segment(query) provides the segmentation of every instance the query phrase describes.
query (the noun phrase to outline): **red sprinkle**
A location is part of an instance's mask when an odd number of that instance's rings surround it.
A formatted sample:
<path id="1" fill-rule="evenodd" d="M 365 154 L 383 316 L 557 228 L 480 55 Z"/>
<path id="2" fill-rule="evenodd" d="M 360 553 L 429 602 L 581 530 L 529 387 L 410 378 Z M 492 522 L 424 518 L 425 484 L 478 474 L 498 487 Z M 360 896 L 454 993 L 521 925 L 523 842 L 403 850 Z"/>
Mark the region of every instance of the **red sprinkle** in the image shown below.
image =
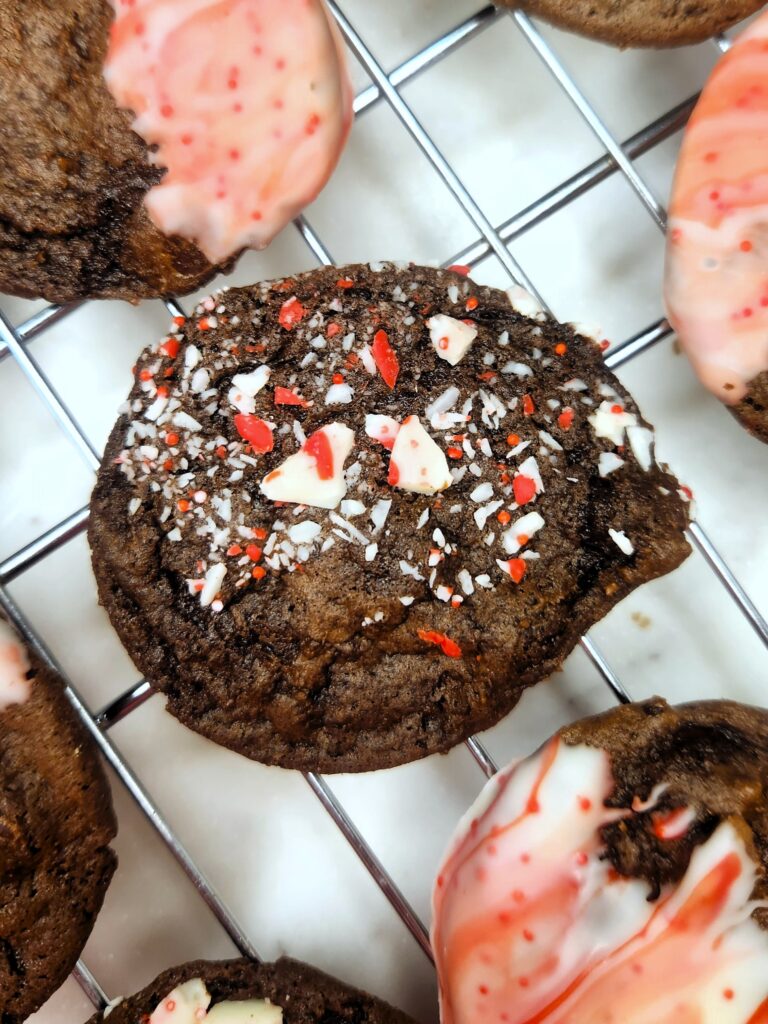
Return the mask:
<path id="1" fill-rule="evenodd" d="M 328 327 L 326 333 L 326 337 L 329 339 L 333 338 L 341 332 L 341 328 L 338 323 L 332 322 Z"/>
<path id="2" fill-rule="evenodd" d="M 460 459 L 463 457 L 464 453 L 462 449 L 457 447 L 452 446 L 447 449 L 447 454 L 450 458 L 455 459 Z"/>
<path id="3" fill-rule="evenodd" d="M 340 384 L 344 383 L 344 376 L 340 373 L 334 373 L 332 377 L 332 382 L 335 384 Z"/>
<path id="4" fill-rule="evenodd" d="M 478 300 L 475 296 L 471 296 L 467 301 L 465 307 L 467 311 L 471 311 L 477 308 L 479 304 Z"/>
<path id="5" fill-rule="evenodd" d="M 234 557 L 238 556 L 242 554 L 242 547 L 238 544 L 233 544 L 228 548 L 226 552 L 227 556 Z"/>
<path id="6" fill-rule="evenodd" d="M 258 580 L 263 579 L 267 574 L 265 569 L 260 566 L 255 566 L 252 571 L 252 577 Z"/>
<path id="7" fill-rule="evenodd" d="M 161 351 L 168 355 L 170 359 L 175 359 L 178 354 L 180 347 L 179 341 L 175 338 L 168 338 L 161 346 Z"/>
<path id="8" fill-rule="evenodd" d="M 254 544 L 249 544 L 246 548 L 246 553 L 249 559 L 254 562 L 257 562 L 261 560 L 263 553 L 262 548 Z"/>
<path id="9" fill-rule="evenodd" d="M 512 447 L 517 446 L 520 442 L 520 438 L 518 434 L 514 433 L 510 433 L 507 437 L 507 443 Z"/>
<path id="10" fill-rule="evenodd" d="M 445 634 L 432 630 L 428 630 L 418 629 L 418 636 L 424 641 L 440 647 L 444 654 L 449 657 L 456 658 L 462 657 L 462 652 L 460 646 L 453 640 Z"/>
<path id="11" fill-rule="evenodd" d="M 376 332 L 371 348 L 374 360 L 381 376 L 390 389 L 394 389 L 399 372 L 399 362 L 395 351 L 390 344 L 386 331 L 380 330 Z"/>
<path id="12" fill-rule="evenodd" d="M 512 580 L 516 583 L 520 583 L 526 573 L 527 565 L 526 561 L 521 558 L 513 558 L 508 561 L 508 566 Z"/>
<path id="13" fill-rule="evenodd" d="M 140 381 L 146 382 L 152 380 L 153 376 L 150 370 L 146 369 L 142 369 L 139 374 Z"/>
<path id="14" fill-rule="evenodd" d="M 210 324 L 206 318 L 202 318 L 198 323 L 198 330 L 205 331 L 210 329 Z"/>
<path id="15" fill-rule="evenodd" d="M 252 414 L 237 414 L 234 418 L 234 424 L 240 436 L 250 444 L 256 453 L 263 454 L 272 450 L 274 446 L 274 442 L 272 430 L 268 423 Z"/>
<path id="16" fill-rule="evenodd" d="M 523 396 L 523 411 L 525 416 L 530 416 L 534 414 L 535 408 L 532 398 L 528 393 Z"/>
<path id="17" fill-rule="evenodd" d="M 186 499 L 179 499 L 177 503 L 178 510 L 184 513 L 190 510 L 190 502 Z"/>
<path id="18" fill-rule="evenodd" d="M 503 509 L 497 515 L 497 520 L 501 523 L 505 525 L 509 523 L 511 519 L 511 515 L 507 510 Z"/>
<path id="19" fill-rule="evenodd" d="M 284 387 L 276 386 L 274 394 L 274 403 L 277 405 L 289 405 L 306 407 L 308 404 L 307 400 L 297 394 L 293 391 Z"/>
<path id="20" fill-rule="evenodd" d="M 623 413 L 624 409 L 622 405 L 618 404 L 613 404 L 611 407 L 611 412 L 618 415 Z"/>
<path id="21" fill-rule="evenodd" d="M 337 280 L 336 285 L 338 288 L 347 289 L 354 287 L 354 282 L 353 280 L 345 278 Z"/>
<path id="22" fill-rule="evenodd" d="M 169 432 L 165 437 L 165 442 L 169 447 L 173 447 L 178 444 L 180 439 L 178 434 L 174 432 Z"/>
<path id="23" fill-rule="evenodd" d="M 295 296 L 285 301 L 281 307 L 279 315 L 279 321 L 282 327 L 286 330 L 292 330 L 303 318 L 306 314 L 306 310 Z"/>
<path id="24" fill-rule="evenodd" d="M 563 356 L 567 351 L 567 345 L 564 343 L 558 343 L 554 349 L 555 353 L 559 356 Z"/>
<path id="25" fill-rule="evenodd" d="M 187 319 L 183 316 L 174 316 L 172 322 L 177 326 L 183 326 Z"/>
<path id="26" fill-rule="evenodd" d="M 513 488 L 515 500 L 518 505 L 523 505 L 528 503 L 536 496 L 537 490 L 536 481 L 529 477 L 523 474 L 518 474 L 513 481 Z"/>
<path id="27" fill-rule="evenodd" d="M 322 480 L 332 479 L 334 470 L 333 459 L 333 451 L 327 435 L 323 429 L 312 434 L 305 442 L 301 449 L 316 459 L 318 476 Z"/>
<path id="28" fill-rule="evenodd" d="M 558 417 L 558 425 L 564 430 L 569 430 L 572 425 L 574 418 L 574 410 L 570 407 L 565 407 Z"/>
<path id="29" fill-rule="evenodd" d="M 457 273 L 463 276 L 468 276 L 471 268 L 469 266 L 456 264 L 457 265 L 451 265 L 448 269 L 449 271 Z"/>

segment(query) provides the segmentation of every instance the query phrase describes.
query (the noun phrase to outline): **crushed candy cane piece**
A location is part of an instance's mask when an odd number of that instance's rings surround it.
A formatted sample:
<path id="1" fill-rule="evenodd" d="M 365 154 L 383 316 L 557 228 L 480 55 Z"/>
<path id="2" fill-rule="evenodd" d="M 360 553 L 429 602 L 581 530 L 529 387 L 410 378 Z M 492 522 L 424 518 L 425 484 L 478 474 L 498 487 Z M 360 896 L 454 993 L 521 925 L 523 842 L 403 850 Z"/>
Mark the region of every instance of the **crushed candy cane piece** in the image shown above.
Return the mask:
<path id="1" fill-rule="evenodd" d="M 502 540 L 506 552 L 511 555 L 515 555 L 529 540 L 533 536 L 545 526 L 545 520 L 538 512 L 532 511 L 516 520 L 502 535 Z"/>
<path id="2" fill-rule="evenodd" d="M 419 638 L 428 643 L 438 646 L 447 657 L 458 658 L 462 657 L 462 651 L 460 646 L 453 640 L 444 633 L 431 630 L 418 629 L 418 634 Z"/>
<path id="3" fill-rule="evenodd" d="M 365 431 L 366 435 L 379 443 L 389 450 L 393 449 L 397 435 L 400 429 L 400 425 L 397 420 L 389 416 L 383 415 L 367 414 L 365 420 Z"/>
<path id="4" fill-rule="evenodd" d="M 445 455 L 421 424 L 417 416 L 409 416 L 404 421 L 397 435 L 392 451 L 388 481 L 391 485 L 400 489 L 425 494 L 434 494 L 449 487 L 453 481 L 450 473 Z"/>
<path id="5" fill-rule="evenodd" d="M 621 403 L 604 400 L 595 412 L 588 417 L 589 422 L 593 426 L 596 436 L 610 440 L 616 447 L 624 444 L 624 435 L 626 428 L 637 426 L 637 418 L 635 414 L 627 412 Z"/>
<path id="6" fill-rule="evenodd" d="M 453 366 L 459 363 L 471 346 L 478 334 L 477 328 L 473 324 L 464 322 L 444 314 L 438 314 L 426 321 L 426 325 L 430 332 L 430 339 L 437 355 Z"/>
<path id="7" fill-rule="evenodd" d="M 506 290 L 510 304 L 515 311 L 526 317 L 539 321 L 544 321 L 546 318 L 546 314 L 538 300 L 526 289 L 519 285 L 515 285 Z"/>
<path id="8" fill-rule="evenodd" d="M 270 501 L 282 501 L 329 509 L 336 508 L 345 495 L 347 487 L 343 471 L 344 463 L 351 452 L 354 444 L 354 433 L 342 423 L 331 423 L 312 434 L 299 451 L 287 458 L 283 463 L 264 478 L 261 484 L 261 491 Z"/>
<path id="9" fill-rule="evenodd" d="M 634 553 L 635 549 L 634 545 L 626 535 L 624 531 L 619 531 L 609 528 L 608 532 L 611 538 L 614 542 L 625 555 L 630 556 Z"/>
<path id="10" fill-rule="evenodd" d="M 371 350 L 376 366 L 385 383 L 390 389 L 394 389 L 399 372 L 399 361 L 395 351 L 392 347 L 385 331 L 379 330 L 375 334 Z"/>
<path id="11" fill-rule="evenodd" d="M 624 460 L 613 452 L 601 452 L 598 458 L 598 469 L 600 477 L 606 477 L 620 468 L 624 465 Z"/>

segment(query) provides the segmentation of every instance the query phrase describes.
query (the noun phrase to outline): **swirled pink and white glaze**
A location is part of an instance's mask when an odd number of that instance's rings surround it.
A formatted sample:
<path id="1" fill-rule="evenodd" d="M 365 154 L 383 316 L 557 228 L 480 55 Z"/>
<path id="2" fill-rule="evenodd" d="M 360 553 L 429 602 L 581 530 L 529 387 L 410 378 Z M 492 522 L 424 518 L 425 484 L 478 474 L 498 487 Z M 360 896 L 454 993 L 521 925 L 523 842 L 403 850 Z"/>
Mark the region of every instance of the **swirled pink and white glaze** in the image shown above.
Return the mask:
<path id="1" fill-rule="evenodd" d="M 729 405 L 743 399 L 751 380 L 768 368 L 768 12 L 750 25 L 718 63 L 704 89 L 691 118 L 684 137 L 672 193 L 668 234 L 665 291 L 669 318 L 704 385 Z"/>
<path id="2" fill-rule="evenodd" d="M 748 1024 L 768 1022 L 768 936 L 751 917 L 750 899 L 757 871 L 736 828 L 726 821 L 694 852 L 683 880 L 650 902 L 647 882 L 620 876 L 603 855 L 600 827 L 633 812 L 606 809 L 604 802 L 614 788 L 609 758 L 604 751 L 585 746 L 568 746 L 555 738 L 543 750 L 492 778 L 462 823 L 441 869 L 433 894 L 434 917 L 432 939 L 438 965 L 442 1024 Z"/>
<path id="3" fill-rule="evenodd" d="M 135 113 L 134 130 L 155 149 L 149 159 L 167 170 L 162 182 L 148 192 L 145 201 L 150 218 L 165 235 L 178 235 L 195 242 L 212 263 L 220 262 L 246 247 L 263 248 L 324 186 L 340 155 L 352 122 L 352 94 L 341 40 L 322 0 L 112 0 L 116 13 L 104 72 L 106 83 L 118 105 Z"/>
<path id="4" fill-rule="evenodd" d="M 30 685 L 27 675 L 30 669 L 29 661 L 25 650 L 10 625 L 0 618 L 0 713 L 11 705 L 24 703 L 29 697 Z"/>

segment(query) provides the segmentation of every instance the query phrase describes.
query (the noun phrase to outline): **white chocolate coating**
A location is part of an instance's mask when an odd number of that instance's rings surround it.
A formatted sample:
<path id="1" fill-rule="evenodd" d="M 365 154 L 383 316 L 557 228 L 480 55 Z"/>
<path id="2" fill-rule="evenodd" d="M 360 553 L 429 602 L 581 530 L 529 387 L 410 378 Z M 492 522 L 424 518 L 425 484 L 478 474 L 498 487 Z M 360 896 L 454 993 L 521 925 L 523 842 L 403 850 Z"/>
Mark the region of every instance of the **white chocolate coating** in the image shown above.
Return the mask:
<path id="1" fill-rule="evenodd" d="M 31 667 L 26 651 L 9 624 L 0 618 L 0 713 L 12 705 L 24 703 L 28 699 L 30 692 L 30 683 L 26 676 Z"/>
<path id="2" fill-rule="evenodd" d="M 494 777 L 461 824 L 439 874 L 433 896 L 434 917 L 432 940 L 438 965 L 442 1024 L 749 1024 L 768 1021 L 768 936 L 749 915 L 757 870 L 736 827 L 725 821 L 694 853 L 682 882 L 664 889 L 656 901 L 648 901 L 649 887 L 644 881 L 620 876 L 602 854 L 601 826 L 633 813 L 606 809 L 604 802 L 614 787 L 607 753 L 593 747 L 567 746 L 556 738 L 538 753 Z M 676 824 L 689 827 L 693 816 L 684 813 Z"/>
<path id="3" fill-rule="evenodd" d="M 104 78 L 118 105 L 135 113 L 134 130 L 149 144 L 157 147 L 151 161 L 168 169 L 161 183 L 151 189 L 144 200 L 149 217 L 165 235 L 179 235 L 195 242 L 212 263 L 222 262 L 245 247 L 262 248 L 322 190 L 340 155 L 352 122 L 352 95 L 341 39 L 322 0 L 112 0 L 116 12 Z"/>
<path id="4" fill-rule="evenodd" d="M 751 380 L 768 368 L 768 13 L 764 14 L 739 36 L 732 48 L 721 58 L 706 85 L 687 127 L 681 150 L 670 206 L 665 287 L 668 316 L 704 385 L 729 405 L 743 399 Z"/>

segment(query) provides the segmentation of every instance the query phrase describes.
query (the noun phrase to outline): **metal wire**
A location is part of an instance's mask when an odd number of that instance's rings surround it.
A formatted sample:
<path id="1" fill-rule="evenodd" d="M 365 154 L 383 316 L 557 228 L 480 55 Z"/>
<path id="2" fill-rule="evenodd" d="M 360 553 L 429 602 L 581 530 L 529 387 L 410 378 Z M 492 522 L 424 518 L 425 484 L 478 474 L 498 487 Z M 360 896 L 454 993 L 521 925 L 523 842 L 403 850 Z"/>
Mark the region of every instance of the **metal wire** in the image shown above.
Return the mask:
<path id="1" fill-rule="evenodd" d="M 511 277 L 541 298 L 507 247 L 509 243 L 618 171 L 623 175 L 662 231 L 666 218 L 664 210 L 631 162 L 683 127 L 697 98 L 691 97 L 622 143 L 615 139 L 551 47 L 528 16 L 518 11 L 508 13 L 603 146 L 606 154 L 495 228 L 397 90 L 505 15 L 487 5 L 387 74 L 334 0 L 328 2 L 351 50 L 371 77 L 372 83 L 355 98 L 355 111 L 360 114 L 382 101 L 388 104 L 479 233 L 479 240 L 445 262 L 473 265 L 494 254 Z M 251 941 L 171 829 L 152 800 L 106 734 L 110 728 L 153 696 L 150 683 L 142 679 L 96 714 L 91 714 L 65 676 L 66 694 L 116 774 L 239 949 L 256 958 Z M 78 422 L 27 349 L 27 344 L 81 305 L 75 302 L 67 306 L 47 306 L 14 329 L 0 310 L 0 358 L 12 356 L 54 419 L 92 470 L 98 467 L 98 454 Z M 306 781 L 424 953 L 431 958 L 427 930 L 324 779 L 313 773 L 305 774 Z M 62 672 L 7 592 L 7 585 L 87 528 L 88 507 L 79 509 L 0 563 L 0 604 L 46 661 Z M 691 525 L 689 536 L 763 642 L 768 646 L 768 625 L 699 524 Z M 661 320 L 615 347 L 606 358 L 606 365 L 613 370 L 670 335 L 667 321 Z M 618 701 L 627 702 L 631 696 L 589 636 L 579 643 Z M 332 264 L 331 253 L 303 216 L 293 223 L 320 264 Z M 73 974 L 96 1008 L 104 1007 L 106 994 L 82 961 Z M 475 736 L 466 745 L 481 770 L 490 778 L 498 769 L 493 759 Z M 174 298 L 164 300 L 172 316 L 185 314 Z M 722 36 L 712 42 L 723 53 L 731 44 Z"/>

